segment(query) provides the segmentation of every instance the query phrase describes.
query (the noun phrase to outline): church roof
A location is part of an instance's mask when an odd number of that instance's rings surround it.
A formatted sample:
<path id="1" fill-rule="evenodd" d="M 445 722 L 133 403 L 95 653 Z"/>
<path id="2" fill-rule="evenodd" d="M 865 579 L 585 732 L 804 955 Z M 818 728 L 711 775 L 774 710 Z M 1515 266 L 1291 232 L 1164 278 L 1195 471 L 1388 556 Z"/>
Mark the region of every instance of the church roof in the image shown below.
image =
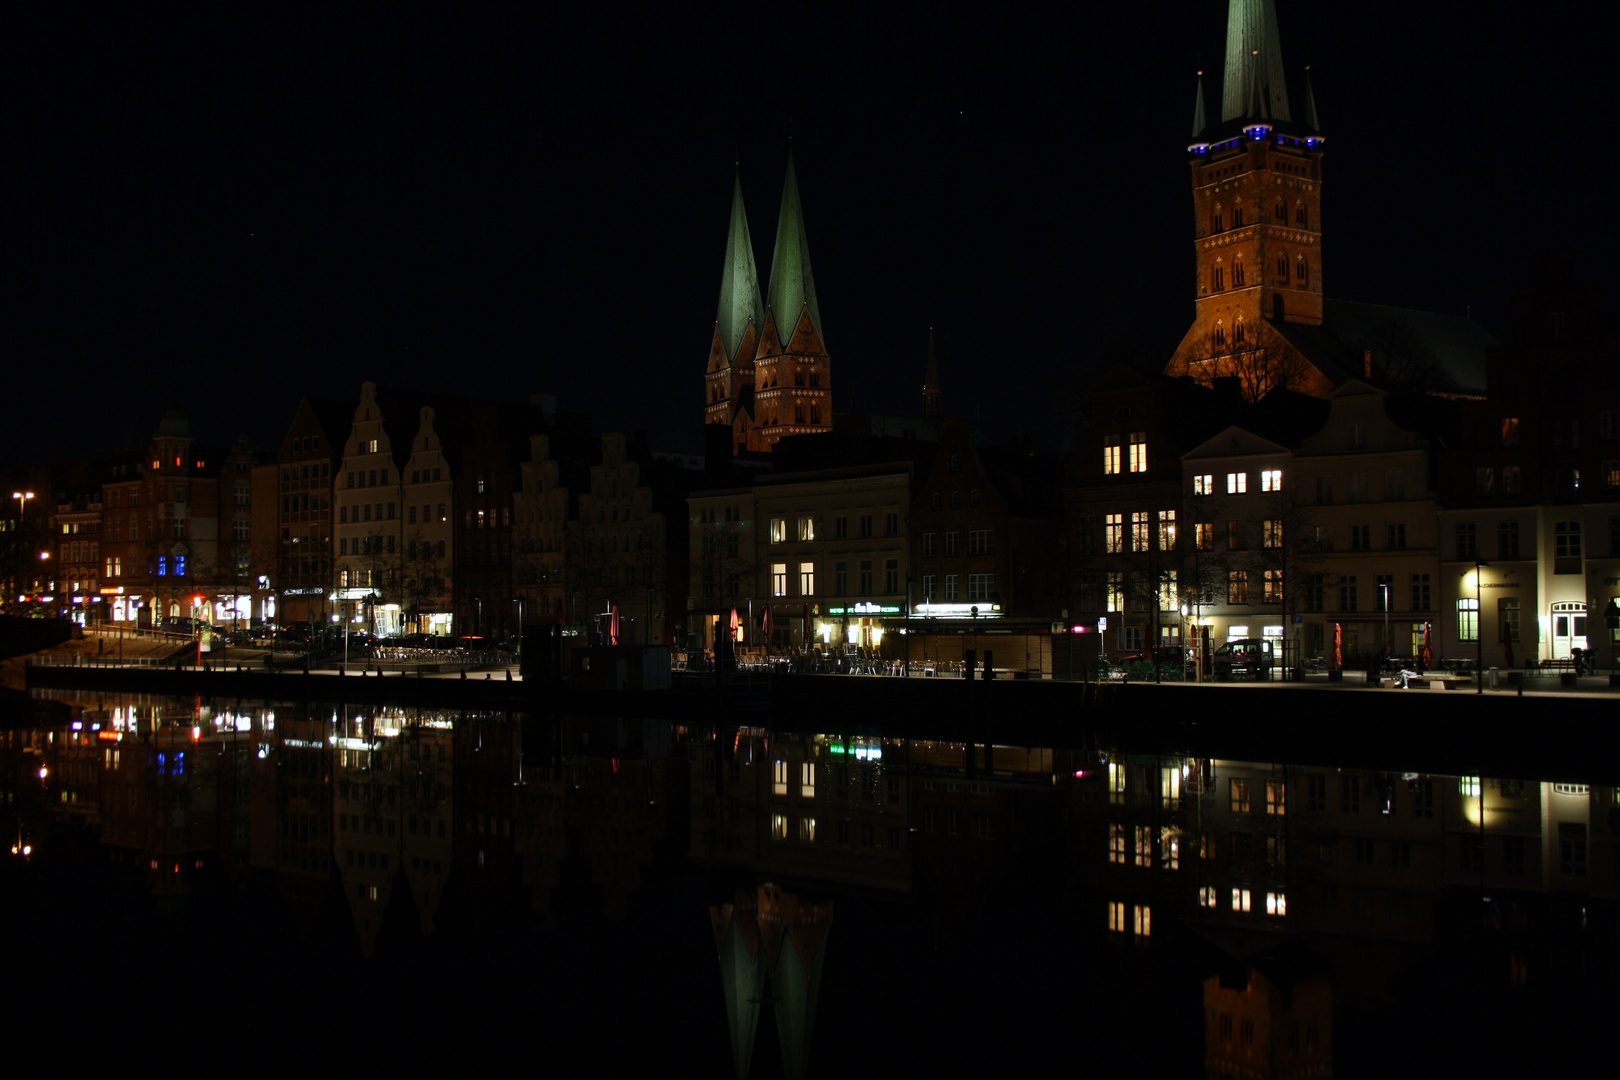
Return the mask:
<path id="1" fill-rule="evenodd" d="M 808 308 L 811 320 L 824 343 L 825 337 L 816 294 L 793 159 L 790 151 L 776 236 L 766 302 L 776 319 L 778 330 L 790 336 L 804 309 Z"/>
<path id="2" fill-rule="evenodd" d="M 1225 71 L 1222 102 L 1222 120 L 1261 119 L 1286 122 L 1291 119 L 1286 88 L 1274 0 L 1229 0 Z"/>
<path id="3" fill-rule="evenodd" d="M 1465 394 L 1484 394 L 1486 385 L 1486 351 L 1498 341 L 1469 317 L 1342 300 L 1324 299 L 1324 320 L 1319 326 L 1275 321 L 1270 324 L 1336 385 L 1364 376 L 1367 350 L 1372 350 L 1376 375 L 1382 373 L 1382 382 L 1421 381 L 1440 391 Z"/>
<path id="4" fill-rule="evenodd" d="M 725 359 L 728 363 L 734 360 L 750 323 L 763 326 L 763 309 L 753 248 L 747 222 L 739 176 L 736 180 L 722 276 L 716 322 L 716 329 L 726 353 Z"/>

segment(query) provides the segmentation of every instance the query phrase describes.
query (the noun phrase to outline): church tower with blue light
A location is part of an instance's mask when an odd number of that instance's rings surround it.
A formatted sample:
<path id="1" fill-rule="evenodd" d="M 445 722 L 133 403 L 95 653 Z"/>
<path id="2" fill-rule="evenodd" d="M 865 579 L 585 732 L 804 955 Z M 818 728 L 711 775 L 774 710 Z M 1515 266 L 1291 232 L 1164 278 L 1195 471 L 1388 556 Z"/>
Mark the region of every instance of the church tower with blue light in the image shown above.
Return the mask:
<path id="1" fill-rule="evenodd" d="M 1297 348 L 1301 330 L 1323 323 L 1322 162 L 1325 140 L 1319 125 L 1308 69 L 1303 82 L 1303 118 L 1292 118 L 1273 0 L 1230 0 L 1219 120 L 1206 116 L 1203 72 L 1199 72 L 1189 153 L 1195 226 L 1195 320 L 1165 370 L 1172 376 L 1187 375 L 1208 386 L 1217 377 L 1237 376 L 1251 400 L 1281 386 L 1321 396 L 1331 391 L 1334 383 Z"/>

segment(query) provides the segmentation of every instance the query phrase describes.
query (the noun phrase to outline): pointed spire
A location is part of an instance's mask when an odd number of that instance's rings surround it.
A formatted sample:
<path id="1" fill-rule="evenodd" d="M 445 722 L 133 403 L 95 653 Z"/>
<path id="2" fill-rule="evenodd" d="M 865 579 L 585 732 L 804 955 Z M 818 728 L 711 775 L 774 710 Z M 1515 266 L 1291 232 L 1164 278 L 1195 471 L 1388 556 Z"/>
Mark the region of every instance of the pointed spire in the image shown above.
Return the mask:
<path id="1" fill-rule="evenodd" d="M 1305 101 L 1305 115 L 1304 120 L 1306 131 L 1314 133 L 1320 133 L 1321 129 L 1319 122 L 1313 90 L 1310 78 L 1310 68 L 1307 64 L 1305 71 L 1305 85 L 1304 89 Z"/>
<path id="2" fill-rule="evenodd" d="M 733 202 L 722 276 L 716 323 L 716 332 L 725 351 L 725 360 L 729 363 L 735 360 L 750 323 L 757 327 L 763 325 L 763 309 L 753 249 L 738 175 L 735 182 Z"/>
<path id="3" fill-rule="evenodd" d="M 821 321 L 809 255 L 791 147 L 789 158 L 772 260 L 771 274 L 766 299 L 785 344 L 804 311 L 807 307 L 811 319 L 824 344 L 826 339 Z"/>
<path id="4" fill-rule="evenodd" d="M 1204 134 L 1207 127 L 1203 87 L 1203 71 L 1199 71 L 1196 88 L 1192 136 L 1195 143 L 1199 142 Z"/>
<path id="5" fill-rule="evenodd" d="M 942 397 L 936 356 L 933 327 L 930 327 L 923 395 L 923 418 L 937 423 L 941 418 Z"/>
<path id="6" fill-rule="evenodd" d="M 1229 0 L 1226 58 L 1222 103 L 1222 122 L 1237 119 L 1260 119 L 1288 122 L 1291 118 L 1286 89 L 1274 0 Z"/>

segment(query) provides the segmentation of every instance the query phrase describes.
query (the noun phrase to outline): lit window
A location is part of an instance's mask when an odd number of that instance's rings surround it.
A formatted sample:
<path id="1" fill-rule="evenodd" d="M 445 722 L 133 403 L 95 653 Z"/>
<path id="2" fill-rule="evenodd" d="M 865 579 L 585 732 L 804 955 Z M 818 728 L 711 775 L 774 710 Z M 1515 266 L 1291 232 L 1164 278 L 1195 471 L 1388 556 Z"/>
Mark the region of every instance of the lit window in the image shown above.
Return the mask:
<path id="1" fill-rule="evenodd" d="M 770 542 L 775 543 L 781 543 L 787 540 L 786 520 L 782 518 L 772 518 L 770 522 Z"/>
<path id="2" fill-rule="evenodd" d="M 1266 892 L 1267 915 L 1282 917 L 1286 916 L 1286 894 L 1281 892 Z"/>
<path id="3" fill-rule="evenodd" d="M 1464 797 L 1480 797 L 1480 776 L 1461 776 L 1459 780 L 1459 794 Z"/>
<path id="4" fill-rule="evenodd" d="M 1267 492 L 1280 492 L 1282 488 L 1282 471 L 1277 469 L 1261 471 L 1262 491 Z"/>
<path id="5" fill-rule="evenodd" d="M 787 795 L 788 762 L 778 760 L 774 764 L 773 793 L 777 795 Z"/>
<path id="6" fill-rule="evenodd" d="M 1278 519 L 1268 519 L 1263 521 L 1263 544 L 1265 548 L 1282 548 L 1282 521 Z"/>
<path id="7" fill-rule="evenodd" d="M 1105 519 L 1105 550 L 1109 553 L 1122 553 L 1124 545 L 1123 526 L 1123 514 L 1106 514 Z"/>
<path id="8" fill-rule="evenodd" d="M 806 843 L 812 843 L 815 841 L 816 819 L 812 817 L 800 818 L 799 825 L 799 841 Z"/>
<path id="9" fill-rule="evenodd" d="M 1134 909 L 1134 934 L 1139 939 L 1145 939 L 1151 936 L 1151 908 L 1144 905 L 1136 905 Z"/>
<path id="10" fill-rule="evenodd" d="M 1110 475 L 1122 473 L 1122 462 L 1121 447 L 1117 445 L 1104 446 L 1103 461 L 1105 474 Z"/>
<path id="11" fill-rule="evenodd" d="M 783 814 L 773 814 L 771 820 L 771 831 L 773 840 L 783 841 L 787 839 L 788 831 L 787 816 Z"/>
<path id="12" fill-rule="evenodd" d="M 1149 532 L 1150 514 L 1146 512 L 1132 512 L 1131 517 L 1131 550 L 1136 553 L 1150 550 L 1149 539 Z"/>
<path id="13" fill-rule="evenodd" d="M 802 541 L 813 541 L 815 538 L 815 534 L 813 517 L 807 516 L 802 516 L 798 518 L 798 539 Z"/>
<path id="14" fill-rule="evenodd" d="M 1159 549 L 1165 551 L 1174 550 L 1176 545 L 1176 510 L 1160 510 L 1158 514 L 1158 527 Z"/>
<path id="15" fill-rule="evenodd" d="M 1230 808 L 1233 813 L 1246 813 L 1249 809 L 1249 795 L 1248 780 L 1235 778 L 1230 781 Z"/>
<path id="16" fill-rule="evenodd" d="M 1286 813 L 1286 788 L 1284 782 L 1272 780 L 1266 782 L 1267 806 L 1266 814 L 1275 815 L 1282 815 Z"/>
<path id="17" fill-rule="evenodd" d="M 1195 495 L 1211 495 L 1215 493 L 1213 474 L 1200 474 L 1193 477 L 1193 489 Z"/>
<path id="18" fill-rule="evenodd" d="M 1134 865 L 1138 867 L 1149 867 L 1153 866 L 1152 849 L 1152 826 L 1139 825 L 1135 827 L 1134 860 Z"/>
<path id="19" fill-rule="evenodd" d="M 1457 600 L 1458 637 L 1460 641 L 1478 641 L 1478 606 L 1479 602 L 1477 598 L 1466 598 Z"/>
<path id="20" fill-rule="evenodd" d="M 1232 911 L 1249 912 L 1251 908 L 1251 891 L 1246 889 L 1234 887 L 1232 891 Z"/>
<path id="21" fill-rule="evenodd" d="M 1108 906 L 1108 930 L 1113 934 L 1123 935 L 1127 932 L 1126 914 L 1126 905 L 1121 902 L 1109 901 Z"/>
<path id="22" fill-rule="evenodd" d="M 1108 763 L 1107 786 L 1110 803 L 1122 803 L 1125 789 L 1125 770 L 1123 766 L 1115 762 Z"/>
<path id="23" fill-rule="evenodd" d="M 1138 432 L 1131 435 L 1129 464 L 1131 473 L 1147 472 L 1147 449 L 1145 432 Z"/>
<path id="24" fill-rule="evenodd" d="M 802 762 L 800 769 L 800 793 L 803 797 L 810 798 L 814 797 L 815 791 L 815 766 L 813 762 Z"/>
<path id="25" fill-rule="evenodd" d="M 1246 493 L 1247 487 L 1247 474 L 1242 472 L 1226 474 L 1226 489 L 1228 494 L 1239 494 Z"/>
<path id="26" fill-rule="evenodd" d="M 1108 862 L 1123 865 L 1126 861 L 1126 854 L 1127 840 L 1126 836 L 1127 826 L 1117 823 L 1110 823 L 1109 828 L 1109 839 Z"/>
<path id="27" fill-rule="evenodd" d="M 810 562 L 800 562 L 799 566 L 800 586 L 800 595 L 808 597 L 815 595 L 815 583 L 814 564 Z"/>
<path id="28" fill-rule="evenodd" d="M 1215 908 L 1218 902 L 1217 897 L 1217 891 L 1215 887 L 1206 885 L 1201 887 L 1199 901 L 1201 907 L 1210 908 Z"/>

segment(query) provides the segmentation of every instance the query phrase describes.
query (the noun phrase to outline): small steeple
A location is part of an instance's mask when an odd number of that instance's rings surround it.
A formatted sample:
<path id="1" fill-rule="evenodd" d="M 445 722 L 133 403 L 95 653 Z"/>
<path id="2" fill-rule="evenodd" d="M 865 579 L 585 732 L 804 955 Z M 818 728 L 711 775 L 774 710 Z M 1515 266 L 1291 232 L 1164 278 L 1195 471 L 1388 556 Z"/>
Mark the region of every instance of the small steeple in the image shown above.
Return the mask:
<path id="1" fill-rule="evenodd" d="M 1305 104 L 1304 124 L 1307 131 L 1318 135 L 1321 131 L 1310 76 L 1310 68 L 1307 64 L 1305 71 L 1305 84 L 1304 88 Z"/>
<path id="2" fill-rule="evenodd" d="M 739 176 L 735 180 L 733 202 L 722 276 L 716 322 L 716 332 L 725 351 L 726 363 L 734 361 L 750 324 L 763 326 L 763 309 L 753 248 L 746 217 Z"/>
<path id="3" fill-rule="evenodd" d="M 1256 119 L 1287 122 L 1291 119 L 1286 88 L 1274 0 L 1229 0 L 1226 58 L 1222 102 L 1222 121 Z"/>
<path id="4" fill-rule="evenodd" d="M 781 340 L 786 344 L 806 307 L 824 346 L 826 339 L 819 312 L 792 153 L 790 149 L 766 301 L 774 317 Z"/>
<path id="5" fill-rule="evenodd" d="M 1199 71 L 1197 80 L 1195 98 L 1195 107 L 1193 121 L 1192 138 L 1195 144 L 1202 143 L 1207 126 L 1204 100 L 1203 83 L 1204 71 Z"/>
<path id="6" fill-rule="evenodd" d="M 923 394 L 923 418 L 937 424 L 942 416 L 942 397 L 937 365 L 933 328 L 930 326 Z"/>

